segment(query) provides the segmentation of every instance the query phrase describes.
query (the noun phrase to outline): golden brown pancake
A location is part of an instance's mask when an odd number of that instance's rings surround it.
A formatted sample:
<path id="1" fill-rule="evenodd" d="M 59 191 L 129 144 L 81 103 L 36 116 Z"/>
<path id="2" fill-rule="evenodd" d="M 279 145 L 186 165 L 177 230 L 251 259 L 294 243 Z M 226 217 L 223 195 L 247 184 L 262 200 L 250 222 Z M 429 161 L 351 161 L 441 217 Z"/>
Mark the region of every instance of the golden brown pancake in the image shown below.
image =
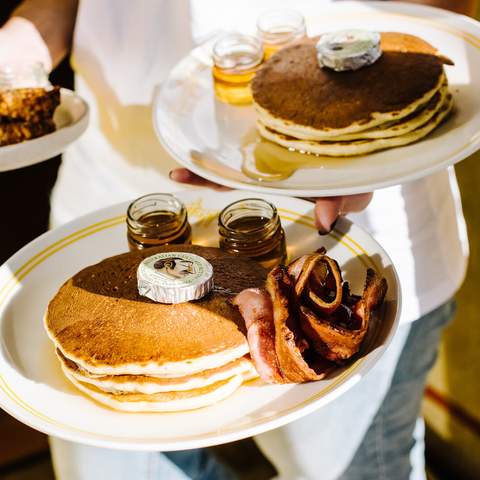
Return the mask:
<path id="1" fill-rule="evenodd" d="M 253 98 L 261 121 L 266 125 L 282 133 L 294 135 L 298 138 L 316 139 L 307 135 L 313 133 L 338 135 L 373 127 L 387 121 L 397 120 L 411 113 L 434 95 L 444 81 L 443 66 L 447 59 L 437 55 L 435 49 L 426 42 L 413 36 L 396 33 L 382 33 L 383 54 L 374 64 L 355 71 L 337 72 L 319 66 L 315 46 L 316 38 L 282 49 L 270 58 L 257 73 L 252 83 Z M 301 128 L 293 134 L 288 128 L 297 126 Z M 269 120 L 278 122 L 270 124 Z"/>
<path id="2" fill-rule="evenodd" d="M 362 139 L 389 138 L 403 135 L 427 123 L 442 107 L 445 103 L 449 94 L 447 84 L 444 84 L 426 104 L 409 115 L 398 121 L 387 122 L 373 128 L 354 133 L 342 135 L 325 139 L 327 141 L 354 141 Z"/>
<path id="3" fill-rule="evenodd" d="M 444 64 L 453 65 L 452 60 L 440 54 L 437 49 L 423 39 L 413 35 L 399 32 L 383 32 L 381 35 L 381 48 L 383 51 L 400 52 L 409 53 L 407 52 L 432 55 L 437 56 Z"/>
<path id="4" fill-rule="evenodd" d="M 168 377 L 164 378 L 160 377 L 144 375 L 93 375 L 82 369 L 74 362 L 68 359 L 57 349 L 57 355 L 61 363 L 62 368 L 72 377 L 81 382 L 91 384 L 108 393 L 132 393 L 153 394 L 163 392 L 182 391 L 200 388 L 222 381 L 236 375 L 246 375 L 252 378 L 258 376 L 250 358 L 244 357 L 239 358 L 220 367 L 203 371 L 195 374 L 179 377 Z"/>
<path id="5" fill-rule="evenodd" d="M 362 139 L 349 141 L 334 141 L 332 138 L 327 141 L 323 141 L 303 140 L 290 137 L 270 129 L 262 124 L 261 122 L 257 122 L 257 126 L 262 136 L 271 141 L 286 148 L 318 155 L 326 155 L 334 157 L 359 155 L 366 154 L 389 148 L 407 145 L 423 138 L 435 129 L 447 117 L 451 110 L 453 105 L 453 100 L 451 94 L 447 94 L 444 102 L 428 121 L 415 129 L 398 136 L 383 138 Z"/>
<path id="6" fill-rule="evenodd" d="M 238 311 L 228 300 L 245 288 L 263 286 L 265 279 L 265 270 L 252 260 L 230 256 L 219 249 L 196 246 L 174 245 L 117 255 L 82 270 L 65 283 L 49 304 L 45 322 L 48 334 L 63 355 L 91 373 L 105 375 L 116 374 L 178 376 L 193 374 L 209 368 L 217 368 L 248 353 L 248 346 L 244 333 L 244 323 Z M 173 305 L 168 305 L 156 303 L 138 294 L 136 271 L 140 262 L 146 257 L 162 251 L 187 251 L 202 256 L 213 265 L 215 288 L 207 296 L 197 301 Z"/>
<path id="7" fill-rule="evenodd" d="M 170 412 L 196 409 L 208 406 L 224 399 L 233 394 L 248 377 L 237 375 L 210 385 L 200 388 L 184 391 L 163 392 L 149 395 L 138 393 L 115 394 L 104 391 L 91 384 L 84 383 L 71 376 L 69 372 L 65 371 L 66 375 L 73 384 L 87 395 L 102 404 L 117 410 L 129 412 Z"/>

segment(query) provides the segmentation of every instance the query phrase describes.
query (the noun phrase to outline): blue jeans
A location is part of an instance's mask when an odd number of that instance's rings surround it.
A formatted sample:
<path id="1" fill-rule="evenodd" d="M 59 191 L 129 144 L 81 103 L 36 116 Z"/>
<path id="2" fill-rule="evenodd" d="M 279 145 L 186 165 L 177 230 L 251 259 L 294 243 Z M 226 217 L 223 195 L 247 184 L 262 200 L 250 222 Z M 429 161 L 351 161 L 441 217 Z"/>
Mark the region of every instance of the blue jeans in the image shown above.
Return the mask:
<path id="1" fill-rule="evenodd" d="M 412 477 L 411 452 L 415 445 L 414 431 L 420 411 L 426 377 L 434 364 L 442 331 L 455 314 L 455 303 L 453 299 L 412 324 L 407 340 L 398 362 L 390 388 L 384 400 L 351 463 L 339 480 L 405 480 Z"/>
<path id="2" fill-rule="evenodd" d="M 164 453 L 163 455 L 176 465 L 180 469 L 192 480 L 233 480 L 239 478 L 227 465 L 221 463 L 206 449 L 196 449 L 192 450 L 180 451 Z"/>

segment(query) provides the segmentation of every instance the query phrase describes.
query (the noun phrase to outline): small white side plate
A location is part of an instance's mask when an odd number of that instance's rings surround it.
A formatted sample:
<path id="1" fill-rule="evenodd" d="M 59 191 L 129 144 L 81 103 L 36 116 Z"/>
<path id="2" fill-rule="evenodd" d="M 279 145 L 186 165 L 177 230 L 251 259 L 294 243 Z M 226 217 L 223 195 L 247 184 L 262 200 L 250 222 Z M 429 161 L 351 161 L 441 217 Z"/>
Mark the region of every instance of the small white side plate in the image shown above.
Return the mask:
<path id="1" fill-rule="evenodd" d="M 73 91 L 61 88 L 61 103 L 57 108 L 54 115 L 54 119 L 56 126 L 56 131 L 34 139 L 11 145 L 0 147 L 0 172 L 17 169 L 38 163 L 44 161 L 64 152 L 69 145 L 82 135 L 88 126 L 89 116 L 89 109 L 87 103 Z"/>

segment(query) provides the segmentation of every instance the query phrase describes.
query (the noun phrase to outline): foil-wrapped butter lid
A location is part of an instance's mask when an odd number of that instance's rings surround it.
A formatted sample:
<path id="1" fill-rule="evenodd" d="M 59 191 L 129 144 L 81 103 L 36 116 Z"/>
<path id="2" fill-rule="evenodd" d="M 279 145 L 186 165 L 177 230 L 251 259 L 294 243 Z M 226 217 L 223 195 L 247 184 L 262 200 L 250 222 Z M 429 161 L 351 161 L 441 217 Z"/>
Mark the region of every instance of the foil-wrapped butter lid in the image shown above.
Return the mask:
<path id="1" fill-rule="evenodd" d="M 316 46 L 318 63 L 322 67 L 327 67 L 337 71 L 355 70 L 373 64 L 381 56 L 380 39 L 380 33 L 356 29 L 345 30 L 337 31 L 322 34 Z"/>
<path id="2" fill-rule="evenodd" d="M 199 299 L 206 295 L 213 287 L 213 269 L 211 264 L 201 256 L 185 252 L 165 252 L 152 255 L 144 259 L 140 264 L 137 270 L 137 282 L 139 294 L 157 302 L 173 304 Z"/>

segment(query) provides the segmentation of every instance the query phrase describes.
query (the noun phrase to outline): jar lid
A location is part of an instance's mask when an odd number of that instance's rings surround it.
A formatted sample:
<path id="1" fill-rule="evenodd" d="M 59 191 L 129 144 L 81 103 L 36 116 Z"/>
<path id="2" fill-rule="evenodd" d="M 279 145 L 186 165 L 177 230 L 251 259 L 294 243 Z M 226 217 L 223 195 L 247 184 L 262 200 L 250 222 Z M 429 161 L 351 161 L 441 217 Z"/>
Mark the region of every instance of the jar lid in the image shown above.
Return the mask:
<path id="1" fill-rule="evenodd" d="M 381 56 L 380 37 L 380 33 L 356 29 L 351 29 L 326 33 L 321 35 L 320 39 L 316 45 L 318 62 L 321 67 L 328 67 L 336 71 L 356 70 L 365 66 L 371 65 Z"/>
<path id="2" fill-rule="evenodd" d="M 191 253 L 183 252 L 166 252 L 153 255 L 144 259 L 140 264 L 137 270 L 137 282 L 139 294 L 157 302 L 175 304 L 199 299 L 206 295 L 213 287 L 213 269 L 211 264 L 202 257 Z"/>

